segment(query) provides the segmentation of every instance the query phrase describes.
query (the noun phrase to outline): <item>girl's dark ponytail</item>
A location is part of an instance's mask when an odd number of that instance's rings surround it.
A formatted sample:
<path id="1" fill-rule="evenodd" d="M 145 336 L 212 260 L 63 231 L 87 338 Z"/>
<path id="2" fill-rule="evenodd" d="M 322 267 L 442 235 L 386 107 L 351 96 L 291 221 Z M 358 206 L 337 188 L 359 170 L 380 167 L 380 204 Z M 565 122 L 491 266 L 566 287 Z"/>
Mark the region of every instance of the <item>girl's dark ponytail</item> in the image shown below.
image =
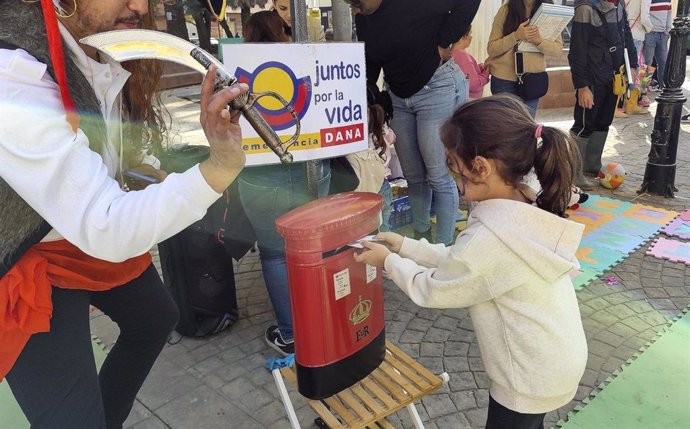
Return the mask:
<path id="1" fill-rule="evenodd" d="M 568 134 L 555 128 L 540 126 L 534 122 L 527 107 L 517 97 L 507 94 L 499 94 L 467 102 L 460 106 L 441 129 L 441 138 L 445 146 L 446 151 L 458 157 L 466 168 L 471 170 L 472 162 L 477 156 L 496 161 L 496 169 L 501 178 L 509 185 L 519 189 L 522 185 L 522 180 L 534 167 L 542 189 L 537 195 L 536 203 L 540 208 L 563 217 L 570 198 L 574 174 L 579 165 L 579 152 L 575 143 Z"/>
<path id="2" fill-rule="evenodd" d="M 537 205 L 541 208 L 558 215 L 563 216 L 568 206 L 571 195 L 573 179 L 579 162 L 579 152 L 575 143 L 569 135 L 558 129 L 544 126 L 535 135 L 541 134 L 541 142 L 537 137 L 537 148 L 535 156 L 534 167 L 542 189 L 537 196 Z"/>

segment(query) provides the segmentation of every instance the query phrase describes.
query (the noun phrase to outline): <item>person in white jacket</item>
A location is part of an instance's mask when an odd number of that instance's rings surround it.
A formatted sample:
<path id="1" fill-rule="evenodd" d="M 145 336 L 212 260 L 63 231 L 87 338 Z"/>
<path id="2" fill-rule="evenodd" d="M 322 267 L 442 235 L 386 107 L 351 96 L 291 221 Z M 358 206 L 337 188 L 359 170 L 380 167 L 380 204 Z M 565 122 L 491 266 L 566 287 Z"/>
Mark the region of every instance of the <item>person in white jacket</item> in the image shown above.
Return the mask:
<path id="1" fill-rule="evenodd" d="M 123 65 L 79 42 L 80 38 L 110 30 L 154 29 L 154 17 L 148 13 L 155 0 L 80 0 L 76 2 L 55 0 L 38 2 L 0 1 L 0 194 L 0 382 L 4 377 L 32 428 L 121 429 L 148 374 L 178 319 L 179 311 L 150 260 L 149 249 L 199 220 L 239 174 L 245 163 L 238 111 L 228 109 L 228 103 L 248 90 L 244 84 L 214 92 L 215 67 L 210 70 L 201 88 L 199 123 L 209 143 L 210 157 L 181 174 L 173 173 L 142 190 L 127 192 L 124 188 L 127 168 L 160 179 L 166 176 L 151 166 L 139 167 L 140 150 L 164 141 L 165 127 L 156 95 L 160 69 L 152 62 L 132 60 Z M 89 335 L 89 305 L 94 305 L 118 325 L 119 335 L 98 372 Z M 11 426 L 0 416 L 0 427 Z"/>
<path id="2" fill-rule="evenodd" d="M 652 30 L 652 23 L 650 17 L 650 12 L 651 0 L 629 0 L 625 2 L 625 8 L 634 43 L 637 50 L 637 55 L 640 56 L 642 52 L 642 49 L 646 34 Z"/>
<path id="3" fill-rule="evenodd" d="M 650 12 L 651 0 L 627 0 L 625 3 L 625 8 L 636 52 L 635 54 L 638 59 L 638 63 L 641 67 L 644 62 L 643 47 L 644 41 L 647 33 L 652 30 L 652 23 L 650 17 Z M 642 107 L 649 107 L 650 101 L 646 94 L 646 89 L 640 88 L 641 93 L 637 104 Z"/>
<path id="4" fill-rule="evenodd" d="M 577 147 L 568 135 L 557 129 L 535 124 L 526 107 L 512 95 L 498 95 L 468 102 L 459 108 L 441 130 L 449 165 L 464 196 L 475 204 L 466 228 L 451 247 L 410 239 L 388 231 L 377 235 L 384 243 L 365 242 L 366 251 L 354 256 L 357 261 L 384 267 L 395 283 L 418 305 L 431 308 L 469 308 L 484 365 L 490 380 L 490 400 L 486 428 L 543 428 L 544 414 L 568 403 L 575 395 L 587 361 L 587 346 L 576 297 L 569 273 L 580 266 L 575 256 L 584 227 L 563 217 L 569 199 L 574 172 L 578 170 Z M 534 167 L 542 188 L 534 206 L 522 192 L 521 180 Z"/>
<path id="5" fill-rule="evenodd" d="M 657 71 L 657 78 L 659 90 L 664 87 L 665 66 L 667 61 L 670 32 L 673 28 L 673 17 L 672 2 L 668 0 L 651 0 L 650 11 L 650 21 L 652 25 L 650 31 L 646 34 L 643 49 L 644 56 L 646 64 L 651 64 L 656 59 Z"/>

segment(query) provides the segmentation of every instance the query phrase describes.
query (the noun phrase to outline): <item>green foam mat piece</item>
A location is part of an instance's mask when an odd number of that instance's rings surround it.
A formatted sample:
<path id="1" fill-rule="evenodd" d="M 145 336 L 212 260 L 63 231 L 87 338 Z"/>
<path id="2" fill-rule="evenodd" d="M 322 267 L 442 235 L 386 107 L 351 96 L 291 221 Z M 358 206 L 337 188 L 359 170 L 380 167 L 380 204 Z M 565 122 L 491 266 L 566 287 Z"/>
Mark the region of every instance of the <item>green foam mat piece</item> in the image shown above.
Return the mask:
<path id="1" fill-rule="evenodd" d="M 580 269 L 579 273 L 572 279 L 573 285 L 576 291 L 579 291 L 591 282 L 596 279 L 600 277 L 602 273 L 588 267 Z"/>
<path id="2" fill-rule="evenodd" d="M 687 359 L 690 354 L 690 313 L 686 313 L 680 318 L 636 359 L 627 366 L 578 412 L 574 413 L 561 427 L 567 429 L 588 429 L 621 428 L 630 429 L 675 428 L 687 427 L 690 420 L 689 394 L 690 378 L 690 366 Z"/>
<path id="3" fill-rule="evenodd" d="M 0 412 L 2 428 L 11 429 L 29 429 L 30 425 L 14 398 L 7 381 L 0 382 Z M 98 368 L 100 368 L 107 354 L 103 347 L 98 339 L 92 337 L 92 346 L 96 362 Z"/>

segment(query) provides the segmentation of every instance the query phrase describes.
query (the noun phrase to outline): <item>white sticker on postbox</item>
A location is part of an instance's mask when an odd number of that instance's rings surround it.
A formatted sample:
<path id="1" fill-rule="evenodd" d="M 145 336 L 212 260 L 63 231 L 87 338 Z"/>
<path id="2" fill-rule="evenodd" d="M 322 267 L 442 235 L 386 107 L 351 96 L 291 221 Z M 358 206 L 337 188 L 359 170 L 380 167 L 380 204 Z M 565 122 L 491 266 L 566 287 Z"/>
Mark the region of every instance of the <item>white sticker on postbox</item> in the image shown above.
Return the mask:
<path id="1" fill-rule="evenodd" d="M 367 264 L 366 265 L 366 283 L 368 284 L 375 280 L 377 275 L 377 268 L 374 266 Z"/>
<path id="2" fill-rule="evenodd" d="M 334 274 L 333 277 L 335 293 L 335 299 L 338 300 L 347 296 L 351 294 L 351 289 L 350 280 L 349 269 L 345 269 L 341 271 Z"/>

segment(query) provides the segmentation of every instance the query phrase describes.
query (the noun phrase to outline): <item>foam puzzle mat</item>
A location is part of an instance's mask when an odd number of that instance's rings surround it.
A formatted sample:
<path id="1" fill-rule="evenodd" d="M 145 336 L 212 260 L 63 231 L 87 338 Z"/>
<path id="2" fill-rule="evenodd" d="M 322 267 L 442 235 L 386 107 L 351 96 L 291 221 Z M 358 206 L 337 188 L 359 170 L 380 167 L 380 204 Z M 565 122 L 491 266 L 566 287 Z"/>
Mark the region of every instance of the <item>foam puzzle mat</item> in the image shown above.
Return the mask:
<path id="1" fill-rule="evenodd" d="M 647 255 L 650 255 L 660 259 L 668 260 L 674 262 L 679 262 L 690 266 L 690 243 L 670 239 L 662 237 L 659 237 L 646 252 Z"/>
<path id="2" fill-rule="evenodd" d="M 583 203 L 577 210 L 571 210 L 567 212 L 570 220 L 584 224 L 585 228 L 583 238 L 576 254 L 581 266 L 580 270 L 571 275 L 576 290 L 580 290 L 592 281 L 598 278 L 606 271 L 623 260 L 631 253 L 643 245 L 662 228 L 669 224 L 676 217 L 677 213 L 672 211 L 599 196 L 592 194 L 587 202 Z"/>
<path id="3" fill-rule="evenodd" d="M 687 240 L 690 239 L 690 210 L 686 210 L 668 225 L 661 230 L 668 236 L 676 237 Z"/>
<path id="4" fill-rule="evenodd" d="M 559 421 L 556 426 L 566 429 L 605 429 L 614 428 L 637 429 L 670 428 L 686 428 L 690 419 L 690 407 L 688 407 L 688 387 L 690 383 L 690 367 L 687 360 L 687 353 L 690 348 L 690 314 L 687 309 L 669 324 L 664 331 L 638 351 L 618 370 L 595 390 L 569 414 L 567 422 Z"/>

